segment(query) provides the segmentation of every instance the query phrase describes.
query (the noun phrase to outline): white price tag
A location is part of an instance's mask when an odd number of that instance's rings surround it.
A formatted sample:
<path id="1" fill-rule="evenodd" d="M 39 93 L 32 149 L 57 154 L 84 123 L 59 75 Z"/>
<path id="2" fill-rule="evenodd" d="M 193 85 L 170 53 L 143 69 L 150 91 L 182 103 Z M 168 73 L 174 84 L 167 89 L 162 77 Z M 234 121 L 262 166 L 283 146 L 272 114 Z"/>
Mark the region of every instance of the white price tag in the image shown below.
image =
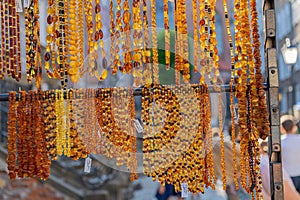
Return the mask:
<path id="1" fill-rule="evenodd" d="M 188 196 L 188 183 L 181 183 L 181 197 L 183 198 L 187 198 Z"/>
<path id="2" fill-rule="evenodd" d="M 30 0 L 24 0 L 24 8 L 28 8 L 30 4 Z"/>
<path id="3" fill-rule="evenodd" d="M 143 133 L 143 128 L 141 124 L 138 119 L 133 119 L 134 123 L 134 125 L 138 133 Z"/>
<path id="4" fill-rule="evenodd" d="M 85 160 L 84 172 L 86 173 L 90 173 L 91 166 L 92 164 L 92 159 L 89 157 L 88 156 Z"/>
<path id="5" fill-rule="evenodd" d="M 238 124 L 239 116 L 238 111 L 237 113 L 238 106 L 236 103 L 234 106 L 234 116 L 235 114 L 234 118 L 235 124 Z"/>
<path id="6" fill-rule="evenodd" d="M 16 3 L 16 12 L 23 12 L 22 1 L 23 0 L 17 0 Z"/>

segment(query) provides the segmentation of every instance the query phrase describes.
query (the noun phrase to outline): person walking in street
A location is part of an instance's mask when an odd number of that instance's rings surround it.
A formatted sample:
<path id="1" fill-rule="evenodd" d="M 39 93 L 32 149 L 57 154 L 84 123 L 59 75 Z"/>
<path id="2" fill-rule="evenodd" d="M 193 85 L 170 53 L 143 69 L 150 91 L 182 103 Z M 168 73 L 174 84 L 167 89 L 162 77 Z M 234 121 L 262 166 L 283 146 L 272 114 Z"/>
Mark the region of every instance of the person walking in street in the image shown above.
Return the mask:
<path id="1" fill-rule="evenodd" d="M 298 156 L 298 155 L 300 151 L 300 135 L 295 133 L 297 133 L 297 130 L 296 121 L 293 115 L 283 115 L 280 119 L 281 130 L 282 134 L 281 140 L 282 152 L 282 164 L 291 178 L 298 192 L 300 193 L 300 156 Z"/>
<path id="2" fill-rule="evenodd" d="M 271 200 L 270 183 L 270 169 L 268 151 L 268 141 L 266 140 L 260 140 L 260 148 L 261 154 L 260 165 L 262 181 L 262 191 L 263 199 L 266 200 Z M 282 171 L 283 177 L 284 199 L 289 200 L 300 200 L 300 195 L 297 191 L 292 181 L 292 180 L 286 171 L 283 166 Z"/>

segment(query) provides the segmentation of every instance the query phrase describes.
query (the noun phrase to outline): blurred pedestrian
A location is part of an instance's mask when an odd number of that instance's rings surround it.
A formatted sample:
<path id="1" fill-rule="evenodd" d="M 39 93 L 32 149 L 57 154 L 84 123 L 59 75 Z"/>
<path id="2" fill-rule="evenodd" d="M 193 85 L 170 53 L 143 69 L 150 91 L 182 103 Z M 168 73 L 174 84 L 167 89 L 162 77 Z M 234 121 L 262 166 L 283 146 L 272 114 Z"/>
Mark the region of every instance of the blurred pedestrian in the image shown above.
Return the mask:
<path id="1" fill-rule="evenodd" d="M 263 199 L 266 200 L 271 200 L 270 183 L 270 175 L 269 168 L 270 170 L 268 151 L 268 144 L 267 140 L 260 140 L 261 161 L 260 163 L 262 182 L 262 191 Z M 300 200 L 300 195 L 297 191 L 291 179 L 288 174 L 284 168 L 282 168 L 283 180 L 284 195 L 284 199 L 289 200 Z"/>
<path id="2" fill-rule="evenodd" d="M 283 115 L 280 119 L 281 129 L 282 135 L 281 139 L 282 153 L 282 164 L 291 178 L 298 192 L 300 193 L 300 156 L 298 155 L 300 151 L 300 135 L 296 134 L 298 129 L 296 124 L 297 124 L 295 119 L 294 116 L 290 115 Z"/>
<path id="3" fill-rule="evenodd" d="M 173 185 L 169 184 L 167 184 L 164 186 L 160 184 L 157 190 L 156 196 L 154 196 L 158 199 L 156 200 L 171 200 L 172 198 L 172 197 L 176 196 L 175 189 Z"/>

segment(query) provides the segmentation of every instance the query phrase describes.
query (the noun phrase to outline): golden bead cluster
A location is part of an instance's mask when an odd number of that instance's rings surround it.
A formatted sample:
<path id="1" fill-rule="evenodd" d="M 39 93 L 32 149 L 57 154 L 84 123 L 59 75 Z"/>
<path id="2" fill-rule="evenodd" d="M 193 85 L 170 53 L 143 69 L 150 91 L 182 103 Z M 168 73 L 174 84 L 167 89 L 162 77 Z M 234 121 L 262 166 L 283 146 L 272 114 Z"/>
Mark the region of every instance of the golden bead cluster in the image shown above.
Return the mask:
<path id="1" fill-rule="evenodd" d="M 205 185 L 214 187 L 216 179 L 214 172 L 213 156 L 211 152 L 212 138 L 210 120 L 210 116 L 209 97 L 207 85 L 168 86 L 154 85 L 148 85 L 143 87 L 142 94 L 142 118 L 144 125 L 144 132 L 143 147 L 144 159 L 143 163 L 144 169 L 144 173 L 163 184 L 173 184 L 176 191 L 180 191 L 180 183 L 187 182 L 189 186 L 189 190 L 193 192 L 204 192 Z M 194 112 L 196 107 L 199 112 Z M 205 137 L 206 142 L 203 141 Z"/>

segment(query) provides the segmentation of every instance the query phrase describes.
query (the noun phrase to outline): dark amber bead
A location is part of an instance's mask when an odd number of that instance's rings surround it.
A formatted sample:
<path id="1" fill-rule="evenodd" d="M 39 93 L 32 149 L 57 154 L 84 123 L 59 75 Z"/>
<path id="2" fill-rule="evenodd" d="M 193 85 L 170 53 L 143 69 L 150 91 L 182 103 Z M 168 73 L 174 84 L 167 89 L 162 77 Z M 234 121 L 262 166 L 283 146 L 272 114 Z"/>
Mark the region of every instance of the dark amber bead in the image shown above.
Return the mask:
<path id="1" fill-rule="evenodd" d="M 50 15 L 48 15 L 47 19 L 47 23 L 50 24 L 52 24 L 53 20 L 53 17 Z"/>
<path id="2" fill-rule="evenodd" d="M 117 11 L 116 16 L 119 17 L 121 16 L 121 11 Z"/>
<path id="3" fill-rule="evenodd" d="M 50 59 L 50 53 L 48 51 L 44 56 L 45 61 L 49 61 Z"/>
<path id="4" fill-rule="evenodd" d="M 33 58 L 35 54 L 34 53 L 32 50 L 30 50 L 28 55 L 29 55 L 30 58 Z"/>
<path id="5" fill-rule="evenodd" d="M 99 30 L 99 35 L 100 39 L 103 39 L 103 31 L 101 30 Z"/>
<path id="6" fill-rule="evenodd" d="M 99 32 L 97 31 L 96 30 L 94 38 L 96 42 L 97 41 L 99 40 Z"/>
<path id="7" fill-rule="evenodd" d="M 97 4 L 95 8 L 95 13 L 99 13 L 101 10 L 101 8 L 99 4 Z"/>

